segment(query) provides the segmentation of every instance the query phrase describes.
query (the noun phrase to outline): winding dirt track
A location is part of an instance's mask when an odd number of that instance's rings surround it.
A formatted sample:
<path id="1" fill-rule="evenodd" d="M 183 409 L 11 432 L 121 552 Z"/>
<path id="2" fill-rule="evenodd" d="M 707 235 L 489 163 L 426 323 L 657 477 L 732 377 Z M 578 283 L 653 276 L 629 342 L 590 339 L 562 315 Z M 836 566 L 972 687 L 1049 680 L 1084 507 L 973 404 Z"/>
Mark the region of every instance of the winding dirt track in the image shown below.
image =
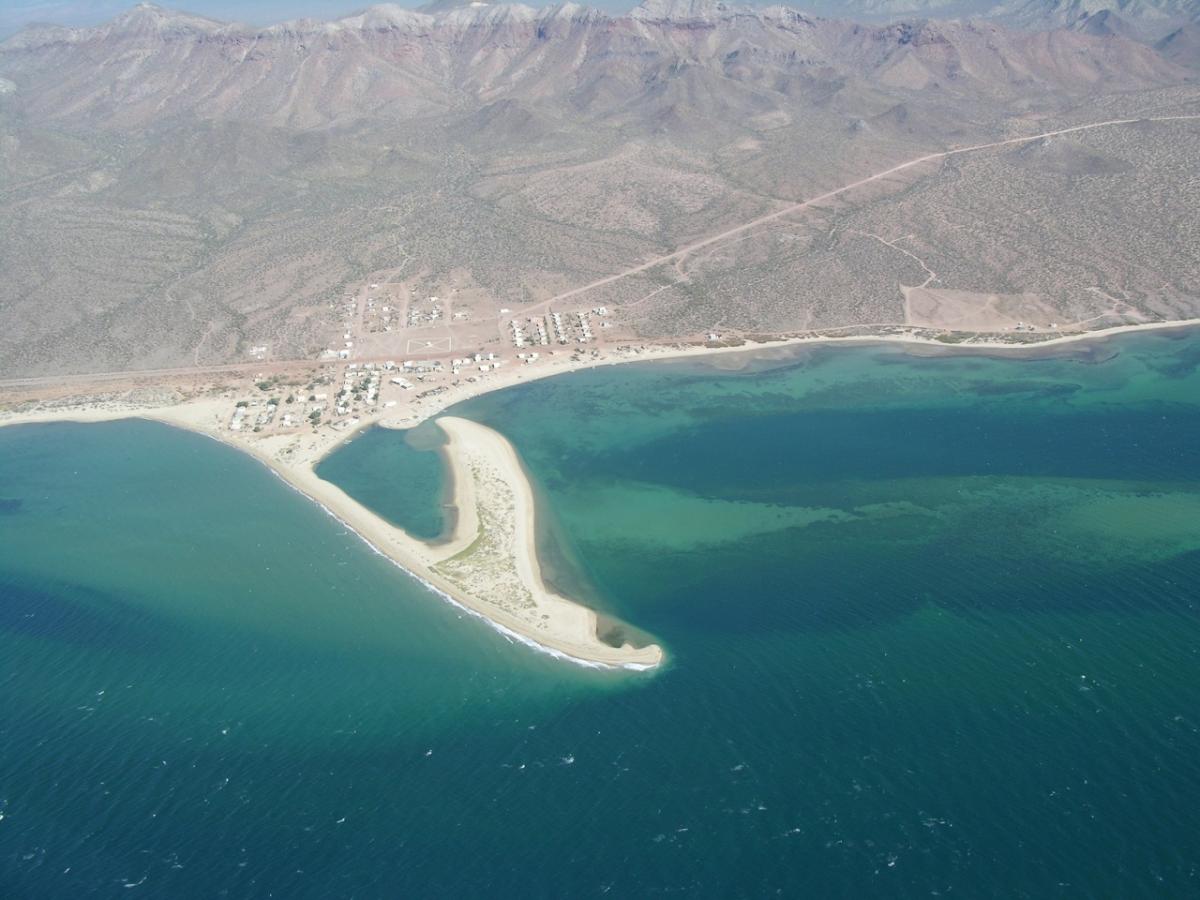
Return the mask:
<path id="1" fill-rule="evenodd" d="M 622 271 L 559 294 L 521 310 L 523 316 L 558 302 L 645 271 L 672 260 L 813 206 L 858 188 L 927 162 L 984 150 L 1027 143 L 1046 138 L 1107 127 L 1152 122 L 1200 120 L 1200 114 L 1189 114 L 1108 120 L 1069 127 L 1026 136 L 979 144 L 923 155 L 844 185 L 812 198 L 786 206 L 778 210 L 690 244 Z M 48 376 L 0 380 L 0 388 L 76 381 L 95 381 L 122 378 L 144 378 L 181 376 L 250 370 L 265 372 L 287 370 L 304 363 L 317 365 L 324 361 L 299 358 L 266 363 L 245 362 L 208 366 L 200 366 L 147 370 L 126 370 L 63 376 Z M 355 362 L 384 361 L 387 357 L 360 359 Z"/>

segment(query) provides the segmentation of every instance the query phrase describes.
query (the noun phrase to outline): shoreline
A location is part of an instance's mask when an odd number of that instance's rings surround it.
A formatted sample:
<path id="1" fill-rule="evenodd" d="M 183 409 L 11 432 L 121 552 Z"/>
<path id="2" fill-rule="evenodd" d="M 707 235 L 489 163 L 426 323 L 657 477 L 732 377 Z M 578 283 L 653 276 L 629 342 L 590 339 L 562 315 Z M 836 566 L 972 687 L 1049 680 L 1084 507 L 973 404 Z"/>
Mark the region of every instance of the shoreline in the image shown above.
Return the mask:
<path id="1" fill-rule="evenodd" d="M 974 353 L 1008 356 L 1034 353 L 1042 349 L 1104 340 L 1125 334 L 1200 328 L 1200 318 L 1113 326 L 1109 328 L 1061 335 L 1041 341 L 1024 343 L 993 341 L 963 342 L 946 342 L 909 335 L 881 334 L 877 335 L 821 336 L 784 338 L 724 346 L 684 346 L 668 344 L 649 345 L 647 349 L 622 353 L 618 351 L 596 358 L 551 360 L 538 367 L 516 367 L 488 380 L 450 388 L 446 393 L 426 401 L 417 401 L 408 414 L 380 415 L 343 434 L 343 440 L 371 425 L 396 430 L 413 428 L 433 418 L 445 409 L 467 400 L 516 385 L 555 376 L 604 366 L 775 351 L 812 346 L 883 346 L 916 347 L 941 351 L 947 354 Z"/>
<path id="2" fill-rule="evenodd" d="M 478 555 L 478 545 L 498 532 L 510 532 L 503 522 L 495 529 L 495 512 L 511 511 L 511 545 L 503 549 L 504 566 L 530 594 L 535 634 L 519 628 L 523 637 L 566 653 L 569 658 L 629 668 L 648 669 L 663 663 L 663 649 L 654 643 L 638 648 L 628 643 L 616 648 L 599 640 L 598 614 L 592 609 L 560 595 L 546 586 L 537 552 L 536 505 L 532 484 L 514 446 L 502 434 L 478 423 L 458 417 L 442 416 L 434 421 L 449 437 L 447 448 L 455 490 L 455 506 L 463 511 L 457 485 L 468 485 L 479 493 L 465 506 L 470 518 L 464 536 L 472 538 L 469 546 L 460 551 L 449 550 L 440 566 L 443 570 L 473 552 Z M 488 476 L 479 470 L 490 468 L 505 484 L 488 490 Z M 513 505 L 507 511 L 496 500 L 507 488 L 512 494 Z M 587 650 L 586 654 L 570 652 L 570 646 Z"/>
<path id="3" fill-rule="evenodd" d="M 366 543 L 372 549 L 447 602 L 485 622 L 506 637 L 563 660 L 593 668 L 648 670 L 660 665 L 665 655 L 658 645 L 613 647 L 598 640 L 595 611 L 550 592 L 542 581 L 533 530 L 532 489 L 521 468 L 517 454 L 505 438 L 483 425 L 447 416 L 435 421 L 450 439 L 443 449 L 450 462 L 456 520 L 453 531 L 439 541 L 428 542 L 416 539 L 348 495 L 337 486 L 316 476 L 314 463 L 340 445 L 340 441 L 325 446 L 317 456 L 289 464 L 259 449 L 212 434 L 207 435 L 249 453 L 285 482 Z M 469 457 L 483 457 L 497 469 L 517 500 L 511 558 L 535 604 L 524 617 L 489 600 L 496 587 L 485 578 L 474 584 L 454 579 L 438 567 L 469 551 L 483 534 L 480 506 L 488 504 L 488 492 L 479 490 L 478 480 L 467 463 Z"/>
<path id="4" fill-rule="evenodd" d="M 213 398 L 191 399 L 168 405 L 102 409 L 70 407 L 0 415 L 0 426 L 72 421 L 85 423 L 142 418 L 197 432 L 250 455 L 391 562 L 447 602 L 487 623 L 506 638 L 579 665 L 600 668 L 652 669 L 663 663 L 664 653 L 658 645 L 613 647 L 598 640 L 596 611 L 551 592 L 542 579 L 536 547 L 535 505 L 531 486 L 515 449 L 501 434 L 469 420 L 439 415 L 448 407 L 486 393 L 568 372 L 625 363 L 776 351 L 807 346 L 886 345 L 932 347 L 952 353 L 975 352 L 1005 355 L 1104 339 L 1124 334 L 1200 327 L 1200 319 L 1121 326 L 1021 344 L 995 342 L 951 343 L 903 335 L 864 335 L 791 338 L 734 346 L 660 346 L 645 350 L 574 360 L 563 358 L 532 369 L 515 368 L 498 377 L 458 385 L 427 401 L 416 401 L 403 417 L 381 414 L 365 417 L 355 428 L 338 432 L 327 426 L 314 435 L 233 436 L 224 425 L 225 401 Z M 449 438 L 441 453 L 447 462 L 456 521 L 450 533 L 431 543 L 415 539 L 314 473 L 316 464 L 354 434 L 373 425 L 394 429 L 409 429 L 432 418 Z M 490 516 L 504 519 L 507 550 L 493 556 L 487 573 L 499 580 L 492 584 L 480 576 L 471 583 L 451 577 L 438 566 L 451 565 L 494 530 L 485 527 L 480 504 Z M 520 611 L 489 600 L 501 582 L 528 597 Z M 501 495 L 512 499 L 502 510 L 496 505 Z M 482 472 L 489 490 L 478 491 Z"/>
<path id="5" fill-rule="evenodd" d="M 480 620 L 503 636 L 511 643 L 519 643 L 535 651 L 585 668 L 610 669 L 615 666 L 575 656 L 538 642 L 516 631 L 512 630 L 486 614 L 462 602 L 418 573 L 411 570 L 384 552 L 366 536 L 328 507 L 302 490 L 285 477 L 274 467 L 267 465 L 267 470 L 289 488 L 316 505 L 327 515 L 364 543 L 371 551 L 387 560 L 407 576 L 455 608 Z M 644 671 L 654 668 L 656 664 L 629 662 L 618 667 L 634 671 Z"/>
<path id="6" fill-rule="evenodd" d="M 536 547 L 535 507 L 532 490 L 515 449 L 502 435 L 480 424 L 447 416 L 435 421 L 449 439 L 443 450 L 450 463 L 456 519 L 453 531 L 438 544 L 417 540 L 349 496 L 337 486 L 316 476 L 313 463 L 340 444 L 336 441 L 320 447 L 321 454 L 290 463 L 247 441 L 233 440 L 205 421 L 214 401 L 138 411 L 100 410 L 2 419 L 0 426 L 74 421 L 86 424 L 140 418 L 192 431 L 252 456 L 291 489 L 308 499 L 368 546 L 447 603 L 482 620 L 508 640 L 586 668 L 644 671 L 659 667 L 666 656 L 659 645 L 614 647 L 599 640 L 597 612 L 551 591 L 543 582 Z M 500 562 L 511 561 L 505 572 L 486 572 L 472 581 L 454 577 L 438 568 L 468 552 L 486 534 L 480 513 L 501 491 L 478 491 L 476 467 L 488 466 L 494 479 L 508 489 L 514 501 L 507 516 L 511 539 Z M 508 609 L 489 599 L 505 575 L 518 580 L 531 599 L 527 610 Z"/>

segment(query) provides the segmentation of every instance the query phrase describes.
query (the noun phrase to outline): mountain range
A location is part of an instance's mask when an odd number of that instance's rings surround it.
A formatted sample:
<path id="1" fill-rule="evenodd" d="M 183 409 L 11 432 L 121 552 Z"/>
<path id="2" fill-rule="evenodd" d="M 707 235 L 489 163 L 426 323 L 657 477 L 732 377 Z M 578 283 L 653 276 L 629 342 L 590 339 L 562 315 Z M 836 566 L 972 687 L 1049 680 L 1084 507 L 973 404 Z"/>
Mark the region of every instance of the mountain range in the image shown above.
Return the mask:
<path id="1" fill-rule="evenodd" d="M 8 370 L 66 366 L 72 369 L 226 361 L 261 339 L 301 356 L 320 348 L 328 305 L 355 279 L 404 259 L 433 283 L 456 271 L 498 305 L 536 298 L 925 152 L 1144 109 L 1186 109 L 1196 96 L 1195 2 L 1172 0 L 1120 4 L 1012 4 L 983 18 L 929 18 L 950 8 L 934 0 L 862 3 L 863 13 L 888 18 L 913 5 L 918 18 L 874 22 L 822 17 L 782 6 L 750 7 L 709 0 L 648 0 L 628 14 L 613 15 L 570 3 L 545 8 L 477 3 L 412 10 L 385 4 L 336 21 L 299 20 L 262 28 L 226 23 L 143 4 L 97 28 L 30 27 L 0 43 L 0 353 Z M 642 303 L 629 322 L 642 335 L 689 333 L 723 320 L 761 331 L 898 316 L 894 272 L 851 289 L 847 272 L 805 289 L 780 272 L 759 298 L 733 298 L 721 277 L 707 287 L 697 272 L 666 306 Z M 730 267 L 777 264 L 775 249 L 731 262 Z M 972 289 L 1029 288 L 981 274 Z M 803 238 L 815 249 L 833 239 L 819 229 Z M 1173 25 L 1152 40 L 1137 22 Z M 789 305 L 778 302 L 779 291 L 806 294 Z"/>

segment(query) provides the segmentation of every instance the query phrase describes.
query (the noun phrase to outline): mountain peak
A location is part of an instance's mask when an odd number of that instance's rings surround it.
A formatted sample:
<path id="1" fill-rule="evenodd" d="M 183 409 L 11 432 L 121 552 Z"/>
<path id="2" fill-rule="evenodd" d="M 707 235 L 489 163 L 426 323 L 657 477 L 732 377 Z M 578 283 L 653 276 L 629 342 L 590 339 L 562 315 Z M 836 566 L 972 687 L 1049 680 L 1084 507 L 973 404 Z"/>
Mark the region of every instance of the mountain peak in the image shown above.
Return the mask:
<path id="1" fill-rule="evenodd" d="M 750 8 L 729 3 L 724 0 L 642 0 L 644 1 L 629 14 L 632 18 L 647 21 L 681 21 L 712 20 L 727 17 L 738 12 L 750 11 Z"/>
<path id="2" fill-rule="evenodd" d="M 418 12 L 430 14 L 439 14 L 463 9 L 470 10 L 476 10 L 499 5 L 486 0 L 431 0 L 433 1 L 418 7 Z"/>
<path id="3" fill-rule="evenodd" d="M 211 32 L 227 27 L 225 23 L 204 17 L 165 8 L 153 3 L 145 2 L 136 5 L 113 19 L 109 24 L 109 29 L 115 32 L 155 32 L 159 33 L 192 31 Z"/>
<path id="4" fill-rule="evenodd" d="M 428 16 L 419 11 L 392 3 L 372 5 L 359 13 L 336 20 L 336 24 L 347 27 L 355 27 L 367 30 L 383 30 L 408 27 L 428 21 Z"/>
<path id="5" fill-rule="evenodd" d="M 1104 33 L 1106 29 L 1129 31 L 1135 22 L 1142 31 L 1160 24 L 1194 22 L 1200 20 L 1200 0 L 1004 0 L 988 13 L 992 17 L 1022 25 L 1042 28 L 1053 27 L 1086 27 Z"/>

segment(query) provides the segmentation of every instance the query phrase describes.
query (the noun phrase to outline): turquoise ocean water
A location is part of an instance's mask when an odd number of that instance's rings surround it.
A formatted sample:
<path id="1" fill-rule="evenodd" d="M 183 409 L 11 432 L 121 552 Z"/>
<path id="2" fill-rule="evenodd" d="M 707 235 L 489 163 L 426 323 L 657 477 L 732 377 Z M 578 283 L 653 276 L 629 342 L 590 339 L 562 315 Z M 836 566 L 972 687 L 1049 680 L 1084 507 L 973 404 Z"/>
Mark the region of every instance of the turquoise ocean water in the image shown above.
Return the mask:
<path id="1" fill-rule="evenodd" d="M 923 358 L 884 348 L 815 349 L 730 372 L 697 362 L 618 367 L 554 378 L 479 398 L 453 410 L 502 430 L 519 449 L 540 493 L 547 566 L 556 584 L 661 641 L 670 663 L 655 675 L 586 670 L 531 652 L 439 601 L 252 460 L 205 438 L 144 422 L 0 428 L 0 897 L 794 897 L 1182 897 L 1200 892 L 1200 333 L 1129 336 L 1049 359 Z M 321 472 L 396 521 L 430 536 L 441 530 L 443 493 L 434 431 L 363 434 L 325 463 Z"/>

